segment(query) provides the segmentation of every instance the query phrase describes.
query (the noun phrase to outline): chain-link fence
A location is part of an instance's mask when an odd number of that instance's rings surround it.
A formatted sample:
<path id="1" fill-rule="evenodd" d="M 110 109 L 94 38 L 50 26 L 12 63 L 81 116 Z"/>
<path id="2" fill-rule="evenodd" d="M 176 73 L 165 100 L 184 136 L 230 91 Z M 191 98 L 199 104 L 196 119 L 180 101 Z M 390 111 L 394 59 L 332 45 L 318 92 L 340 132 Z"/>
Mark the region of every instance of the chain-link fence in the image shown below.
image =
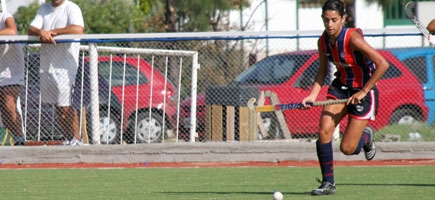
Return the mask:
<path id="1" fill-rule="evenodd" d="M 44 67 L 43 64 L 47 57 L 69 55 L 64 52 L 50 51 L 44 50 L 44 45 L 26 45 L 26 54 L 25 58 L 26 68 L 26 86 L 22 95 L 24 110 L 23 116 L 24 122 L 24 128 L 27 140 L 37 141 L 54 140 L 63 141 L 69 138 L 66 134 L 73 135 L 75 126 L 85 142 L 93 144 L 148 143 L 164 142 L 175 127 L 178 121 L 179 94 L 187 91 L 181 91 L 181 77 L 196 77 L 197 59 L 197 52 L 191 51 L 140 48 L 134 47 L 121 47 L 120 42 L 110 47 L 110 44 L 84 45 L 80 46 L 80 55 L 77 60 L 78 66 L 77 70 L 72 70 L 73 78 L 62 77 L 61 84 L 67 86 L 53 87 L 51 91 L 42 91 L 40 86 L 48 82 L 52 85 L 56 84 L 54 80 L 63 73 L 63 63 L 54 63 L 58 67 Z M 59 107 L 66 107 L 62 103 L 48 102 L 44 96 L 62 94 L 62 89 L 68 90 L 68 84 L 72 84 L 71 106 L 77 111 L 75 122 L 59 115 Z M 62 120 L 67 120 L 72 124 L 70 129 L 64 127 Z M 189 95 L 196 94 L 196 91 L 189 91 Z M 57 45 L 69 45 L 72 43 L 62 43 Z M 169 72 L 176 73 L 171 76 Z"/>
<path id="2" fill-rule="evenodd" d="M 80 41 L 81 47 L 76 76 L 73 81 L 72 105 L 76 111 L 78 129 L 83 139 L 91 143 L 116 144 L 198 141 L 204 142 L 273 140 L 280 139 L 310 139 L 316 136 L 321 107 L 317 107 L 308 111 L 292 110 L 259 113 L 258 121 L 250 122 L 247 103 L 250 98 L 256 98 L 256 105 L 297 103 L 308 94 L 318 67 L 317 39 L 321 31 L 306 32 L 213 33 L 112 35 L 83 35 Z M 390 68 L 378 85 L 380 92 L 380 108 L 376 120 L 370 123 L 370 128 L 376 131 L 377 140 L 391 141 L 434 140 L 433 122 L 435 105 L 432 105 L 434 80 L 435 50 L 429 46 L 416 30 L 383 30 L 368 30 L 364 38 L 390 62 Z M 41 47 L 34 38 L 18 36 L 6 38 L 2 51 L 6 52 L 9 45 L 18 44 L 22 46 L 25 65 L 25 83 L 20 95 L 20 108 L 22 115 L 22 127 L 27 141 L 46 143 L 50 141 L 64 141 L 69 130 L 63 128 L 60 121 L 64 119 L 58 115 L 58 106 L 45 102 L 40 90 L 41 81 L 46 77 L 41 75 L 46 67 L 41 66 Z M 326 88 L 333 76 L 332 70 L 318 99 L 326 99 Z M 60 43 L 76 43 L 78 38 L 58 37 Z M 46 57 L 65 57 L 64 52 L 44 52 Z M 337 129 L 337 138 L 346 125 L 345 119 Z M 256 129 L 255 135 L 248 133 L 253 122 Z M 92 44 L 98 57 L 92 57 Z"/>

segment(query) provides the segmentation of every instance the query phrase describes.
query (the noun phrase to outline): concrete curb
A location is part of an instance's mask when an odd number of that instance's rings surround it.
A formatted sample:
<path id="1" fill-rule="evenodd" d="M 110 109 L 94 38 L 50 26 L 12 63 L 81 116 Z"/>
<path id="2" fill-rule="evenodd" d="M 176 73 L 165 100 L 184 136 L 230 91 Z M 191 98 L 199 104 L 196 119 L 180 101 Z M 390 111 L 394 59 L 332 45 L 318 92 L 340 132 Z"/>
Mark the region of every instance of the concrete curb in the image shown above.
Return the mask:
<path id="1" fill-rule="evenodd" d="M 113 145 L 93 145 L 76 147 L 64 146 L 13 146 L 15 147 L 4 146 L 0 147 L 0 160 L 4 163 L 24 163 L 28 164 L 45 163 L 130 163 L 153 162 L 238 162 L 255 161 L 272 162 L 288 160 L 300 161 L 317 160 L 315 144 L 308 142 L 275 141 L 271 142 L 261 142 L 247 143 L 239 142 L 217 143 L 179 143 L 157 144 Z M 377 142 L 377 153 L 375 160 L 430 159 L 435 160 L 435 142 Z M 365 160 L 364 155 L 346 156 L 339 151 L 339 144 L 334 142 L 334 160 Z"/>

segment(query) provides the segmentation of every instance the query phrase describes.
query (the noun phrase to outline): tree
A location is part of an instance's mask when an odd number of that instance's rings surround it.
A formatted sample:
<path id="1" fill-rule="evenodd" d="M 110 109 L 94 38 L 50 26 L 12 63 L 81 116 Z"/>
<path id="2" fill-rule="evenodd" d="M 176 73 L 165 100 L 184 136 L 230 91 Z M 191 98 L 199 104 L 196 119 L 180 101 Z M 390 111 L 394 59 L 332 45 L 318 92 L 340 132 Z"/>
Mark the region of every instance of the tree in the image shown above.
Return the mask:
<path id="1" fill-rule="evenodd" d="M 40 6 L 37 2 L 35 2 L 26 7 L 19 7 L 15 15 L 14 14 L 15 21 L 17 25 L 18 33 L 21 34 L 27 34 L 28 27 L 29 27 L 31 22 L 35 16 L 37 11 Z"/>
<path id="2" fill-rule="evenodd" d="M 183 32 L 211 31 L 220 31 L 228 29 L 224 26 L 228 24 L 228 21 L 224 21 L 227 16 L 229 11 L 238 9 L 249 6 L 249 0 L 210 0 L 206 1 L 200 0 L 178 1 L 169 0 L 173 2 L 174 6 L 176 9 L 176 20 L 178 31 Z"/>
<path id="3" fill-rule="evenodd" d="M 132 4 L 130 0 L 122 0 L 122 2 L 113 0 L 96 0 L 92 1 L 86 0 L 75 0 L 74 2 L 81 8 L 85 24 L 85 33 L 91 34 L 106 33 L 128 33 L 140 31 L 144 31 L 145 17 L 151 10 L 144 7 L 140 7 Z M 27 7 L 20 7 L 14 17 L 18 26 L 20 34 L 27 34 L 27 30 L 40 5 L 36 2 Z"/>
<path id="4" fill-rule="evenodd" d="M 135 11 L 136 12 L 133 16 L 134 25 L 136 32 L 167 32 L 164 26 L 165 22 L 165 2 L 162 0 L 137 0 L 137 3 Z"/>
<path id="5" fill-rule="evenodd" d="M 93 1 L 85 0 L 75 0 L 74 2 L 81 8 L 84 17 L 85 25 L 85 33 L 124 33 L 135 32 L 131 29 L 135 26 L 132 23 L 132 13 L 134 13 L 135 8 L 134 4 L 128 2 L 132 1 L 124 1 L 122 2 L 110 0 L 97 0 Z"/>
<path id="6" fill-rule="evenodd" d="M 174 2 L 173 0 L 166 0 L 166 4 L 165 19 L 165 26 L 166 32 L 176 32 L 176 28 L 175 24 L 176 20 L 176 16 Z"/>
<path id="7" fill-rule="evenodd" d="M 355 27 L 355 0 L 340 0 L 344 2 L 345 6 L 346 13 L 347 17 L 346 16 L 345 26 L 348 27 Z M 320 7 L 322 6 L 325 1 L 313 0 L 298 0 L 300 1 L 295 1 L 300 4 L 317 5 Z"/>
<path id="8" fill-rule="evenodd" d="M 228 31 L 230 28 L 228 15 L 230 10 L 237 10 L 249 6 L 249 0 L 133 0 L 75 0 L 73 1 L 81 7 L 83 13 L 85 24 L 85 33 L 89 34 L 112 33 L 166 32 L 211 31 Z M 141 46 L 145 45 L 149 48 L 162 48 L 162 45 L 166 45 L 165 48 L 174 49 L 186 49 L 200 51 L 200 55 L 211 55 L 206 64 L 211 67 L 207 69 L 221 71 L 222 76 L 215 78 L 217 84 L 224 83 L 244 68 L 240 62 L 236 62 L 230 58 L 236 56 L 242 58 L 244 53 L 234 48 L 238 44 L 233 41 L 218 40 L 210 41 L 173 42 L 165 44 L 154 42 L 143 44 L 139 43 L 129 44 Z M 16 17 L 21 34 L 26 34 L 28 26 L 35 15 L 39 5 L 35 3 L 28 7 L 22 7 Z M 170 73 L 171 80 L 176 80 L 177 70 L 175 66 Z M 188 78 L 182 80 L 188 82 Z"/>
<path id="9" fill-rule="evenodd" d="M 186 1 L 166 0 L 167 4 L 166 14 L 167 20 L 166 28 L 174 27 L 176 32 L 204 32 L 211 31 L 215 32 L 222 31 L 226 31 L 230 30 L 229 13 L 232 10 L 237 10 L 249 6 L 249 0 L 192 0 Z M 208 69 L 220 75 L 211 77 L 207 74 L 200 76 L 199 81 L 203 78 L 216 84 L 225 84 L 231 79 L 234 71 L 238 72 L 240 68 L 244 68 L 240 63 L 231 58 L 237 55 L 242 58 L 244 53 L 233 49 L 237 46 L 237 42 L 222 40 L 215 40 L 211 41 L 191 41 L 183 48 L 199 51 L 201 56 L 211 56 L 201 58 L 208 61 L 202 64 L 203 68 L 200 73 L 207 73 Z M 171 48 L 178 47 L 173 43 Z M 176 75 L 178 72 L 171 72 L 172 75 Z M 167 29 L 167 31 L 175 31 L 172 29 Z"/>
<path id="10" fill-rule="evenodd" d="M 231 10 L 239 9 L 239 4 L 243 7 L 249 6 L 249 0 L 191 0 L 187 1 L 175 0 L 94 0 L 74 0 L 75 3 L 81 7 L 85 23 L 85 33 L 91 34 L 106 33 L 126 33 L 149 32 L 171 32 L 176 31 L 180 32 L 195 31 L 220 31 L 227 29 L 223 26 L 229 22 L 224 20 L 227 13 Z M 28 27 L 40 6 L 36 1 L 27 7 L 20 7 L 15 17 L 19 30 L 19 34 L 26 34 Z"/>

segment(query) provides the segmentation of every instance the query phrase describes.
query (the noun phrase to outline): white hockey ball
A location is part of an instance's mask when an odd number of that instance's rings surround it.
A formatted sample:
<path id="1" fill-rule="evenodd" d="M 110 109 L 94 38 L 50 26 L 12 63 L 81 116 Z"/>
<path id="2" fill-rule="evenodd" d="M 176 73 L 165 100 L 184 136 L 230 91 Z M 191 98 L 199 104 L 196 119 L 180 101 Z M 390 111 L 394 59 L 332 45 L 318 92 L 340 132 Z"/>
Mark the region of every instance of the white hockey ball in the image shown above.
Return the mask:
<path id="1" fill-rule="evenodd" d="M 281 192 L 277 191 L 275 191 L 273 195 L 274 200 L 283 200 L 283 194 Z"/>

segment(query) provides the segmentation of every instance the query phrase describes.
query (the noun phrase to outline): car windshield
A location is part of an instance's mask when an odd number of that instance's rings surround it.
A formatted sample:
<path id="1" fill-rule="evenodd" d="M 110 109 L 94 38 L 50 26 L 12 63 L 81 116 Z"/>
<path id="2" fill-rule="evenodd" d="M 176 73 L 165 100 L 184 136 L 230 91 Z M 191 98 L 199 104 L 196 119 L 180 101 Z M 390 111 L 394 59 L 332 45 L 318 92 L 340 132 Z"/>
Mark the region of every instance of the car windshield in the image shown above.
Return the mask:
<path id="1" fill-rule="evenodd" d="M 134 67 L 127 63 L 125 65 L 124 62 L 114 61 L 112 63 L 105 61 L 101 61 L 98 63 L 99 73 L 108 83 L 112 80 L 111 86 L 122 86 L 124 82 L 126 86 L 127 85 L 145 84 L 149 81 L 148 80 L 142 73 L 138 73 L 138 68 Z"/>
<path id="2" fill-rule="evenodd" d="M 255 64 L 238 76 L 233 82 L 241 84 L 280 84 L 288 80 L 312 55 L 304 54 L 295 55 L 293 54 L 284 54 L 282 55 L 277 55 L 266 58 Z"/>

